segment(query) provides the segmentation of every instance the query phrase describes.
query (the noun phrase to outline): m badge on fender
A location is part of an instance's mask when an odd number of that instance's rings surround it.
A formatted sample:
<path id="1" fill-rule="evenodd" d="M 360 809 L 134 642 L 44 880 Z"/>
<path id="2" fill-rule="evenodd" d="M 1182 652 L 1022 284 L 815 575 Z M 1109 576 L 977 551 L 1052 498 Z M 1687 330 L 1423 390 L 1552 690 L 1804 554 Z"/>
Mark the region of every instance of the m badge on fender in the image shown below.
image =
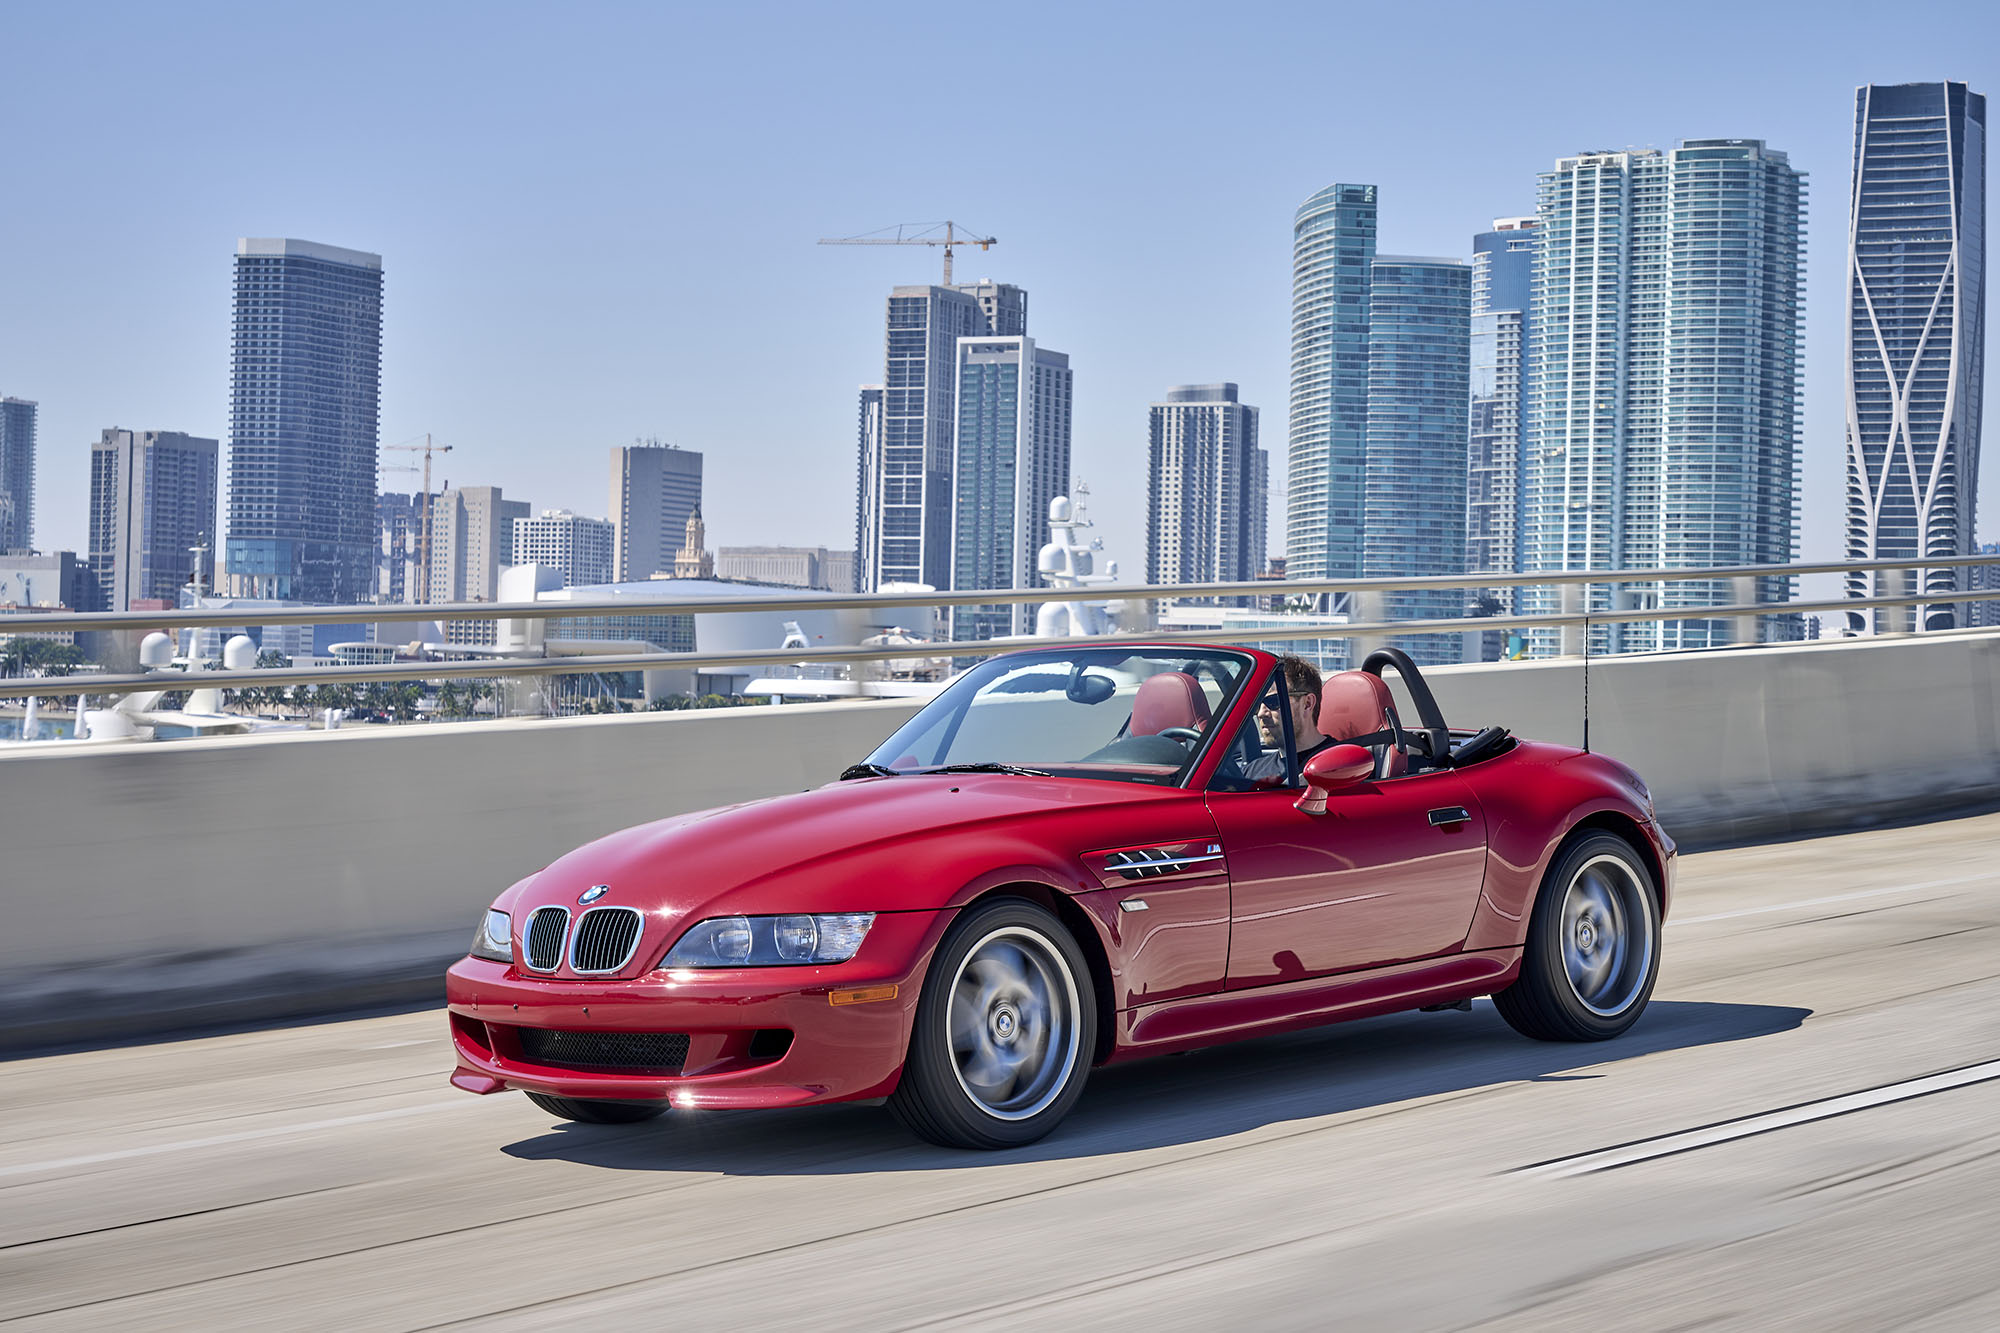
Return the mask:
<path id="1" fill-rule="evenodd" d="M 577 904 L 586 906 L 598 901 L 610 891 L 610 885 L 599 884 L 591 887 L 579 896 Z"/>

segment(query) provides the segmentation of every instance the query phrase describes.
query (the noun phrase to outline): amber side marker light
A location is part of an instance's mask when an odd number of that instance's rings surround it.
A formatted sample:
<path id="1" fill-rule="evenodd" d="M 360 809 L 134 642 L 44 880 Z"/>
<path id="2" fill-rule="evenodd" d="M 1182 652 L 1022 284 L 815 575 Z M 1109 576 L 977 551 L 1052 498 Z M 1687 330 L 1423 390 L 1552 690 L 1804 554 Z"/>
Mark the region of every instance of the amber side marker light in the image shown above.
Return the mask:
<path id="1" fill-rule="evenodd" d="M 828 996 L 829 1004 L 835 1006 L 852 1005 L 891 1000 L 898 995 L 899 987 L 895 984 L 854 989 L 830 991 Z"/>

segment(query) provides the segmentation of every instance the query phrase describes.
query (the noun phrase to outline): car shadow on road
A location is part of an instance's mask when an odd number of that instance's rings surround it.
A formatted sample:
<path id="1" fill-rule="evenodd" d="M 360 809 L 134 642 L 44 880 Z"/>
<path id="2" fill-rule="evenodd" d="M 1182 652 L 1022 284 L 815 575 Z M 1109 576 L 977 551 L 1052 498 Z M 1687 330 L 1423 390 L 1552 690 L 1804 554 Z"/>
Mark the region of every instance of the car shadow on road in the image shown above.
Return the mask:
<path id="1" fill-rule="evenodd" d="M 549 1132 L 509 1144 L 502 1151 L 523 1159 L 555 1159 L 608 1169 L 783 1176 L 954 1169 L 1102 1156 L 1216 1140 L 1274 1124 L 1376 1109 L 1452 1094 L 1497 1090 L 1527 1083 L 1608 1076 L 1602 1068 L 1660 1052 L 1759 1038 L 1796 1029 L 1813 1011 L 1796 1007 L 1685 1001 L 1655 1001 L 1635 1029 L 1610 1043 L 1539 1043 L 1516 1036 L 1485 1001 L 1469 1013 L 1401 1014 L 1097 1069 L 1072 1115 L 1048 1137 L 1024 1148 L 987 1154 L 943 1149 L 919 1142 L 880 1105 L 850 1104 L 777 1111 L 673 1112 L 655 1122 L 625 1128 L 556 1122 Z"/>

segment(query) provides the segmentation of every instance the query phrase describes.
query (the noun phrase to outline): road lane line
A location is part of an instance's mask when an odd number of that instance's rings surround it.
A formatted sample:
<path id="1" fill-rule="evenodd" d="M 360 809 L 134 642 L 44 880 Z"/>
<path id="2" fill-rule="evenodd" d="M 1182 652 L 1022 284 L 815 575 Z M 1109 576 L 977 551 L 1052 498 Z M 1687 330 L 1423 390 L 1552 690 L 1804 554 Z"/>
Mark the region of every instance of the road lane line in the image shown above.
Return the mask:
<path id="1" fill-rule="evenodd" d="M 1517 1169 L 1517 1174 L 1551 1177 L 1567 1177 L 1613 1169 L 1788 1127 L 2000 1078 L 2000 1059 L 1880 1087 L 1786 1108 L 1576 1156 L 1551 1160 Z"/>
<path id="2" fill-rule="evenodd" d="M 399 1118 L 478 1104 L 475 1099 L 438 1100 L 420 1105 L 226 1134 L 65 1158 L 17 1164 L 0 1168 L 0 1178 L 43 1172 L 248 1141 L 283 1137 L 326 1129 Z"/>
<path id="3" fill-rule="evenodd" d="M 1669 927 L 1690 925 L 1846 902 L 1863 899 L 1987 881 L 2000 877 L 2000 872 L 1988 871 L 1970 875 L 1852 892 L 1690 917 L 1670 917 L 1666 923 Z"/>

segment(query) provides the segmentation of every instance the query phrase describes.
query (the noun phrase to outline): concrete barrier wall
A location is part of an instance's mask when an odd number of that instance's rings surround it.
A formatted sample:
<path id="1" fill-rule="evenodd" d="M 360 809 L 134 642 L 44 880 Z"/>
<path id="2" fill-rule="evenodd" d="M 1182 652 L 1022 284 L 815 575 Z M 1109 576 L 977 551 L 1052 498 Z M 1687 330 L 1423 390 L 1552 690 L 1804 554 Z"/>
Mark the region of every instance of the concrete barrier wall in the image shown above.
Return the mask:
<path id="1" fill-rule="evenodd" d="M 0 752 L 0 1049 L 435 994 L 442 963 L 462 951 L 480 909 L 500 889 L 583 841 L 650 818 L 819 785 L 868 752 L 917 707 L 901 700 L 374 730 L 150 745 Z M 1840 827 L 2000 799 L 2000 634 L 1958 635 L 1595 661 L 1588 671 L 1592 746 L 1630 762 L 1648 779 L 1670 831 L 1694 843 Z M 1452 725 L 1503 724 L 1522 734 L 1575 743 L 1581 735 L 1583 669 L 1575 661 L 1439 669 L 1429 677 Z"/>

